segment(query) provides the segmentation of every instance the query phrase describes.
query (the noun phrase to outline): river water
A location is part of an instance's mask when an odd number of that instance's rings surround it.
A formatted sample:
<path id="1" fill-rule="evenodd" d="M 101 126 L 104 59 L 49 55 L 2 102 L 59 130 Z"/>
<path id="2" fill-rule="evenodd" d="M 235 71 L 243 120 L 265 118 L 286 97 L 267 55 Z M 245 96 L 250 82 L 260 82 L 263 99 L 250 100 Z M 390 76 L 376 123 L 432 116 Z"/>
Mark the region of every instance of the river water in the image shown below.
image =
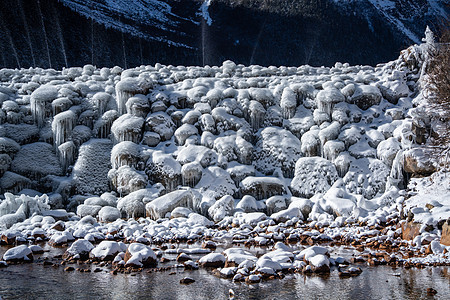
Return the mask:
<path id="1" fill-rule="evenodd" d="M 209 271 L 204 269 L 193 271 L 178 270 L 172 276 L 170 272 L 123 274 L 112 275 L 106 267 L 103 272 L 93 273 L 65 272 L 62 266 L 58 268 L 34 263 L 21 265 L 12 265 L 0 270 L 0 296 L 4 299 L 215 299 L 228 299 L 230 288 L 235 292 L 235 299 L 428 299 L 450 299 L 450 267 L 427 267 L 423 269 L 396 269 L 386 266 L 369 267 L 363 264 L 358 265 L 364 270 L 360 276 L 351 278 L 339 278 L 337 270 L 333 270 L 328 277 L 310 276 L 299 274 L 288 274 L 284 279 L 263 282 L 259 284 L 249 285 L 242 283 L 234 283 L 230 280 L 218 278 Z M 195 282 L 189 285 L 180 285 L 179 280 L 186 276 L 193 278 Z M 427 288 L 433 288 L 438 292 L 434 297 L 427 295 Z M 47 256 L 54 255 L 55 251 L 42 255 Z"/>

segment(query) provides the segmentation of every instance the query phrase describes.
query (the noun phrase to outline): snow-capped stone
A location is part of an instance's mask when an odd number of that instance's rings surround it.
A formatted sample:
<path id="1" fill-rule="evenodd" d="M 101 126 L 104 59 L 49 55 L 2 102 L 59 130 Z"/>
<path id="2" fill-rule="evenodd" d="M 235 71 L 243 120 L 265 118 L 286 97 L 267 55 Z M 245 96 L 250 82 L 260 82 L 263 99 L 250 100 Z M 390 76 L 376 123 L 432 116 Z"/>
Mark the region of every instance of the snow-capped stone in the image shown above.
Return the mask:
<path id="1" fill-rule="evenodd" d="M 216 222 L 220 221 L 221 220 L 226 216 L 231 216 L 234 209 L 234 204 L 235 204 L 234 200 L 231 196 L 227 195 L 225 196 L 224 196 L 218 200 L 208 209 L 208 213 L 211 218 Z"/>
<path id="2" fill-rule="evenodd" d="M 115 207 L 107 206 L 103 207 L 102 207 L 98 213 L 99 220 L 105 222 L 113 222 L 120 218 L 121 216 L 120 210 Z"/>
<path id="3" fill-rule="evenodd" d="M 94 247 L 90 241 L 83 239 L 78 239 L 67 249 L 63 256 L 63 258 L 67 259 L 71 259 L 75 257 L 79 258 L 80 259 L 85 259 L 89 257 L 89 254 L 92 249 L 94 249 Z"/>
<path id="4" fill-rule="evenodd" d="M 10 249 L 6 251 L 3 255 L 3 260 L 7 262 L 14 262 L 29 261 L 33 261 L 33 257 L 32 252 L 26 245 L 20 245 L 18 246 Z"/>
<path id="5" fill-rule="evenodd" d="M 143 244 L 137 243 L 131 243 L 128 247 L 126 251 L 124 256 L 125 266 L 136 267 L 136 268 L 143 267 L 155 267 L 157 264 L 157 258 L 155 254 L 151 248 Z"/>
<path id="6" fill-rule="evenodd" d="M 120 252 L 122 252 L 126 250 L 127 249 L 123 249 L 126 247 L 123 243 L 121 244 L 117 242 L 113 241 L 102 241 L 102 242 L 93 249 L 92 249 L 90 253 L 90 257 L 101 260 L 113 260 L 116 255 Z"/>
<path id="7" fill-rule="evenodd" d="M 219 253 L 211 253 L 202 257 L 199 261 L 202 267 L 207 267 L 214 268 L 223 267 L 225 264 L 226 259 L 224 255 Z"/>

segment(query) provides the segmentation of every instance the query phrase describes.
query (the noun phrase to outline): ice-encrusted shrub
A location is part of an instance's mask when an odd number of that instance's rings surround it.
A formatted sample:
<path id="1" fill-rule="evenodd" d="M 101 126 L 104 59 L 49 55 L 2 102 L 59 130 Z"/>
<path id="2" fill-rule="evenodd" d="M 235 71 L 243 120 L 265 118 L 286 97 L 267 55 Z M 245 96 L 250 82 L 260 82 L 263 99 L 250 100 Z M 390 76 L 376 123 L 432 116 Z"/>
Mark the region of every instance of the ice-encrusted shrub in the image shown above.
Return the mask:
<path id="1" fill-rule="evenodd" d="M 107 175 L 111 167 L 110 160 L 110 156 L 113 144 L 109 139 L 92 139 L 80 146 L 78 158 L 73 169 L 73 178 L 76 183 L 77 192 L 81 194 L 100 194 L 109 190 L 109 181 Z"/>
<path id="2" fill-rule="evenodd" d="M 28 178 L 36 179 L 40 179 L 47 175 L 62 175 L 62 169 L 58 158 L 52 145 L 46 143 L 38 142 L 37 143 L 33 143 L 22 146 L 20 150 L 12 161 L 11 170 Z"/>
<path id="3" fill-rule="evenodd" d="M 353 159 L 350 165 L 350 167 L 343 179 L 347 189 L 349 192 L 362 195 L 367 199 L 373 199 L 377 194 L 381 194 L 385 191 L 387 179 L 390 173 L 390 169 L 380 160 L 372 158 L 363 158 L 359 159 Z"/>
<path id="4" fill-rule="evenodd" d="M 337 180 L 338 176 L 335 166 L 329 161 L 323 158 L 317 157 L 307 157 L 298 159 L 295 165 L 295 176 L 292 181 L 290 186 L 292 193 L 294 196 L 310 198 L 311 197 L 318 193 L 325 193 L 333 184 Z"/>
<path id="5" fill-rule="evenodd" d="M 253 163 L 257 169 L 265 174 L 270 174 L 277 168 L 281 168 L 285 177 L 292 178 L 295 164 L 298 158 L 301 157 L 301 144 L 298 138 L 288 131 L 287 130 L 275 127 L 268 127 L 259 132 L 259 139 L 256 145 Z"/>

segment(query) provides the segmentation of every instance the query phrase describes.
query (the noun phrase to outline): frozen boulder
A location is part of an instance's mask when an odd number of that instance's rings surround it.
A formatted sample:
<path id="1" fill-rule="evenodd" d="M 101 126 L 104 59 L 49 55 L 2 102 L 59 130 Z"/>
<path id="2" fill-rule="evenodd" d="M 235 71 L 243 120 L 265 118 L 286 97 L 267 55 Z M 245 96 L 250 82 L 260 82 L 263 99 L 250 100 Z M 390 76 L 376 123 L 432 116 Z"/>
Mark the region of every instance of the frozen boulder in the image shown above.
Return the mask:
<path id="1" fill-rule="evenodd" d="M 223 219 L 224 217 L 232 215 L 234 210 L 234 200 L 231 196 L 227 195 L 225 196 L 224 196 L 218 200 L 208 209 L 208 213 L 211 218 L 216 222 L 217 222 Z"/>
<path id="2" fill-rule="evenodd" d="M 109 170 L 108 177 L 111 181 L 112 185 L 115 189 L 120 195 L 126 195 L 146 187 L 148 183 L 148 179 L 146 174 L 142 171 L 136 171 L 135 169 L 128 166 L 123 166 L 116 170 L 115 169 Z"/>
<path id="3" fill-rule="evenodd" d="M 146 208 L 147 216 L 155 220 L 163 218 L 177 207 L 186 207 L 193 208 L 193 196 L 191 192 L 187 190 L 177 190 L 155 199 L 147 204 L 145 208 Z"/>
<path id="4" fill-rule="evenodd" d="M 155 151 L 148 160 L 146 165 L 146 169 L 145 171 L 151 181 L 158 182 L 163 184 L 167 191 L 172 191 L 176 189 L 181 182 L 181 166 L 170 154 L 166 154 L 161 151 Z"/>
<path id="5" fill-rule="evenodd" d="M 229 173 L 225 170 L 219 167 L 215 166 L 211 166 L 203 170 L 202 177 L 196 187 L 200 189 L 203 196 L 204 197 L 212 199 L 218 199 L 226 195 L 234 195 L 238 190 L 234 182 L 231 178 Z"/>
<path id="6" fill-rule="evenodd" d="M 136 167 L 141 158 L 141 149 L 139 145 L 133 142 L 129 141 L 124 141 L 117 144 L 112 148 L 111 153 L 111 164 L 114 169 L 117 169 L 123 166 Z"/>
<path id="7" fill-rule="evenodd" d="M 129 98 L 126 103 L 126 109 L 127 113 L 134 116 L 139 117 L 145 118 L 149 112 L 150 108 L 149 101 L 147 97 L 143 95 L 136 95 L 136 96 Z"/>
<path id="8" fill-rule="evenodd" d="M 81 217 L 90 216 L 96 217 L 98 213 L 101 209 L 103 207 L 96 205 L 88 205 L 82 204 L 77 207 L 77 215 Z"/>
<path id="9" fill-rule="evenodd" d="M 120 218 L 121 218 L 121 214 L 119 210 L 115 207 L 107 206 L 103 207 L 102 207 L 98 213 L 99 220 L 103 222 L 113 222 Z"/>
<path id="10" fill-rule="evenodd" d="M 182 182 L 183 186 L 195 187 L 200 180 L 202 176 L 203 168 L 200 163 L 199 163 L 195 161 L 195 162 L 188 163 L 182 166 L 181 170 Z"/>
<path id="11" fill-rule="evenodd" d="M 248 177 L 241 181 L 240 186 L 241 193 L 245 195 L 250 195 L 254 197 L 258 200 L 266 199 L 273 196 L 278 195 L 285 195 L 287 192 L 284 182 L 281 179 L 273 177 Z"/>
<path id="12" fill-rule="evenodd" d="M 325 193 L 337 179 L 338 175 L 335 166 L 329 161 L 325 159 L 317 157 L 311 157 L 307 158 L 300 158 L 295 165 L 295 176 L 290 185 L 292 193 L 296 196 L 309 198 L 318 193 Z"/>
<path id="13" fill-rule="evenodd" d="M 324 145 L 323 154 L 325 159 L 334 162 L 339 155 L 339 154 L 345 150 L 345 146 L 343 142 L 336 140 L 330 140 L 332 141 L 327 141 Z"/>
<path id="14" fill-rule="evenodd" d="M 259 206 L 256 200 L 253 196 L 247 195 L 245 195 L 238 203 L 236 206 L 236 209 L 239 209 L 246 213 L 255 212 L 259 210 Z"/>
<path id="15" fill-rule="evenodd" d="M 296 110 L 297 104 L 297 97 L 293 90 L 289 87 L 285 87 L 287 88 L 284 88 L 282 94 L 280 104 L 282 110 L 283 116 L 283 118 L 288 119 L 292 118 L 294 115 Z"/>
<path id="16" fill-rule="evenodd" d="M 121 115 L 126 113 L 126 104 L 129 99 L 134 96 L 138 94 L 147 94 L 153 86 L 153 82 L 146 78 L 136 77 L 125 77 L 118 82 L 116 86 L 116 99 L 118 111 Z"/>
<path id="17" fill-rule="evenodd" d="M 301 151 L 303 155 L 308 157 L 319 156 L 321 147 L 319 136 L 319 130 L 310 130 L 303 134 L 301 138 Z"/>
<path id="18" fill-rule="evenodd" d="M 377 158 L 384 162 L 388 167 L 392 167 L 393 162 L 397 153 L 401 148 L 401 146 L 397 139 L 391 137 L 379 143 L 377 147 Z"/>
<path id="19" fill-rule="evenodd" d="M 136 191 L 136 192 L 130 194 L 120 199 L 117 204 L 117 207 L 121 213 L 121 216 L 125 218 L 135 218 L 144 217 L 145 215 L 145 205 L 143 202 L 142 196 L 140 195 L 140 191 Z"/>
<path id="20" fill-rule="evenodd" d="M 338 89 L 334 88 L 327 88 L 318 92 L 316 97 L 318 110 L 325 113 L 329 116 L 331 117 L 332 110 L 335 104 L 345 101 L 345 97 Z"/>
<path id="21" fill-rule="evenodd" d="M 270 215 L 271 215 L 287 208 L 286 198 L 283 196 L 272 196 L 266 200 L 267 214 Z"/>
<path id="22" fill-rule="evenodd" d="M 145 126 L 145 130 L 154 132 L 159 134 L 162 141 L 168 140 L 172 137 L 174 133 L 176 128 L 170 116 L 163 112 L 156 112 L 148 115 L 145 121 L 146 122 Z"/>
<path id="23" fill-rule="evenodd" d="M 403 152 L 403 160 L 404 164 L 403 167 L 405 172 L 418 175 L 427 176 L 435 172 L 437 168 L 436 166 L 435 153 L 433 149 L 418 148 L 414 148 Z"/>
<path id="24" fill-rule="evenodd" d="M 204 146 L 196 145 L 187 145 L 180 150 L 177 157 L 178 162 L 183 165 L 189 163 L 195 162 L 199 162 L 203 168 L 205 168 L 216 163 L 218 158 L 217 153 L 214 151 Z"/>
<path id="25" fill-rule="evenodd" d="M 378 105 L 382 99 L 382 95 L 380 91 L 376 86 L 366 85 L 360 85 L 356 87 L 355 91 L 350 100 L 351 103 L 355 104 L 360 108 L 363 110 L 367 110 L 370 107 L 374 105 Z"/>
<path id="26" fill-rule="evenodd" d="M 175 137 L 178 144 L 179 145 L 181 146 L 185 144 L 186 139 L 190 137 L 191 136 L 196 135 L 198 134 L 198 130 L 194 125 L 188 124 L 183 124 L 181 127 L 177 128 L 177 129 L 174 134 Z"/>
<path id="27" fill-rule="evenodd" d="M 135 116 L 129 114 L 125 114 L 116 119 L 113 123 L 111 129 L 113 136 L 115 142 L 117 143 L 125 141 L 130 141 L 135 143 L 139 143 L 142 139 L 144 120 L 144 118 Z"/>

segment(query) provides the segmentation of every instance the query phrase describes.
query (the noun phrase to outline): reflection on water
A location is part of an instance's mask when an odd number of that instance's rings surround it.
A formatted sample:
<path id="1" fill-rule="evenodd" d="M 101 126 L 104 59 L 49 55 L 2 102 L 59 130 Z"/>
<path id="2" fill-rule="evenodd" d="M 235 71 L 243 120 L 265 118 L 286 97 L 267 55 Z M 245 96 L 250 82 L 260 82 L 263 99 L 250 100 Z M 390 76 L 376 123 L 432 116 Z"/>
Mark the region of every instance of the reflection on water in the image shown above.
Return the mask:
<path id="1" fill-rule="evenodd" d="M 175 275 L 169 275 L 169 272 L 159 273 L 140 273 L 134 276 L 124 274 L 112 275 L 107 271 L 96 273 L 64 272 L 62 267 L 56 268 L 33 264 L 24 265 L 10 266 L 0 271 L 0 294 L 3 299 L 133 299 L 141 298 L 152 299 L 227 299 L 230 287 L 235 291 L 236 299 L 415 299 L 427 297 L 426 290 L 430 286 L 439 291 L 435 297 L 445 299 L 450 293 L 450 279 L 448 275 L 448 268 L 435 268 L 400 270 L 394 270 L 401 275 L 395 277 L 392 268 L 381 266 L 372 268 L 364 266 L 364 271 L 359 277 L 340 279 L 335 271 L 327 278 L 295 274 L 289 275 L 282 280 L 265 282 L 255 285 L 248 285 L 244 283 L 233 283 L 229 280 L 217 278 L 205 270 L 191 271 L 178 270 Z M 179 284 L 179 280 L 185 276 L 189 276 L 197 280 L 193 284 L 186 286 Z"/>
<path id="2" fill-rule="evenodd" d="M 12 265 L 0 271 L 0 296 L 4 299 L 136 299 L 140 298 L 151 299 L 228 299 L 229 289 L 233 289 L 235 293 L 235 299 L 421 299 L 429 297 L 431 299 L 447 299 L 450 294 L 450 273 L 449 267 L 440 267 L 420 269 L 393 269 L 387 266 L 370 267 L 362 265 L 363 272 L 359 277 L 340 279 L 335 269 L 328 277 L 306 276 L 299 274 L 291 274 L 280 280 L 269 281 L 254 285 L 248 285 L 244 283 L 234 283 L 229 280 L 215 277 L 208 270 L 186 271 L 179 269 L 175 275 L 169 275 L 170 272 L 154 273 L 123 274 L 111 275 L 106 267 L 103 272 L 97 273 L 64 272 L 63 267 L 55 268 L 34 263 L 22 265 Z M 186 276 L 196 279 L 194 283 L 187 286 L 179 284 L 180 279 Z M 63 250 L 49 247 L 50 252 L 42 256 L 54 256 Z M 427 295 L 426 289 L 431 287 L 439 292 L 433 297 Z M 98 267 L 94 264 L 92 268 Z"/>

